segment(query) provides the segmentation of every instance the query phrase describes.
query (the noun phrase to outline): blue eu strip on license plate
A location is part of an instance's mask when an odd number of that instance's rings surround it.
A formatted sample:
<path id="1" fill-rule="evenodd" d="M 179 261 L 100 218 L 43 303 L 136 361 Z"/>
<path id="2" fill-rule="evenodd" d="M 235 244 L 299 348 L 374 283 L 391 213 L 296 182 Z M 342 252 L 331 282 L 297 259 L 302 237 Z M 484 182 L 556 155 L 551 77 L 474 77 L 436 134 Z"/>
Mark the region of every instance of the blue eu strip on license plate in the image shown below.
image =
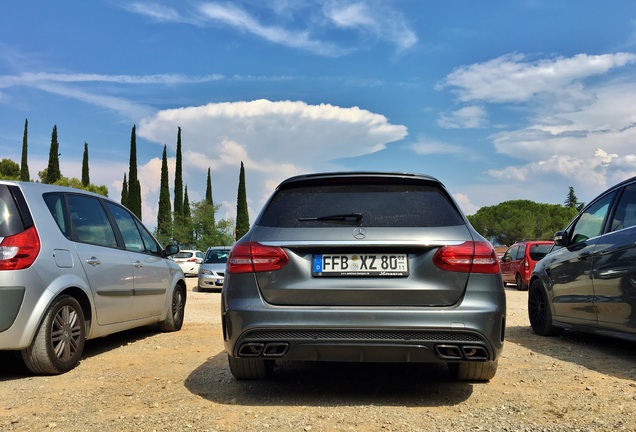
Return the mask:
<path id="1" fill-rule="evenodd" d="M 346 277 L 351 276 L 356 277 L 404 277 L 409 275 L 408 262 L 408 254 L 317 254 L 313 255 L 312 268 L 312 275 L 316 277 L 327 277 L 332 276 Z"/>

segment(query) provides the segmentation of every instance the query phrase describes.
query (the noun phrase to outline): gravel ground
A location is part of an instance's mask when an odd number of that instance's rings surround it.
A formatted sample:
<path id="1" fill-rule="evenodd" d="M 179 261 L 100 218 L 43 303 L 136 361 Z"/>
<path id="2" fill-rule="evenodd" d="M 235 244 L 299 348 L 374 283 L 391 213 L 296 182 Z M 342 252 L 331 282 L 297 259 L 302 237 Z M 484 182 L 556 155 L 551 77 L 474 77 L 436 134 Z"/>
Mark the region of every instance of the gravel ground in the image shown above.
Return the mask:
<path id="1" fill-rule="evenodd" d="M 220 294 L 195 292 L 196 279 L 190 277 L 185 327 L 177 333 L 158 333 L 149 327 L 87 342 L 84 358 L 76 369 L 61 376 L 32 376 L 12 354 L 0 351 L 0 431 L 181 431 L 433 431 L 636 431 L 636 344 L 574 333 L 557 338 L 539 338 L 530 330 L 526 313 L 527 293 L 508 288 L 507 340 L 497 375 L 489 384 L 451 383 L 444 367 L 432 365 L 389 365 L 284 363 L 278 367 L 272 380 L 261 382 L 236 382 L 230 374 L 223 350 L 219 312 Z"/>

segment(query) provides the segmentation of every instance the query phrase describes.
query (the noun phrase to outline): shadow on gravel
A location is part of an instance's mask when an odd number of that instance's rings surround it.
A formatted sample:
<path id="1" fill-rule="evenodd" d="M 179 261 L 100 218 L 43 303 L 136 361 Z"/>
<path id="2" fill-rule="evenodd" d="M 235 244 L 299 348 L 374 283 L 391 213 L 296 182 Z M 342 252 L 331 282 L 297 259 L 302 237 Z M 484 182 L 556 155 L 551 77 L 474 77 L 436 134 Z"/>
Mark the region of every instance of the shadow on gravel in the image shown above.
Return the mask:
<path id="1" fill-rule="evenodd" d="M 219 353 L 194 370 L 185 381 L 185 386 L 190 392 L 215 403 L 247 406 L 270 405 L 297 406 L 354 406 L 358 405 L 407 406 L 445 406 L 458 404 L 466 400 L 473 394 L 473 384 L 450 381 L 447 369 L 440 365 L 347 363 L 315 362 L 279 362 L 270 380 L 238 381 L 231 376 L 224 353 Z"/>
<path id="2" fill-rule="evenodd" d="M 117 333 L 101 338 L 94 339 L 86 341 L 81 361 L 88 358 L 92 357 L 153 336 L 160 333 L 154 326 L 146 326 Z M 16 351 L 0 351 L 0 381 L 6 381 L 28 377 L 34 376 L 26 367 L 23 362 L 20 352 Z"/>
<path id="3" fill-rule="evenodd" d="M 544 337 L 536 335 L 529 326 L 506 327 L 506 341 L 518 344 L 534 352 L 549 356 L 559 360 L 574 363 L 591 370 L 618 378 L 636 380 L 636 343 L 613 338 L 571 331 L 566 331 L 563 336 L 555 337 Z"/>

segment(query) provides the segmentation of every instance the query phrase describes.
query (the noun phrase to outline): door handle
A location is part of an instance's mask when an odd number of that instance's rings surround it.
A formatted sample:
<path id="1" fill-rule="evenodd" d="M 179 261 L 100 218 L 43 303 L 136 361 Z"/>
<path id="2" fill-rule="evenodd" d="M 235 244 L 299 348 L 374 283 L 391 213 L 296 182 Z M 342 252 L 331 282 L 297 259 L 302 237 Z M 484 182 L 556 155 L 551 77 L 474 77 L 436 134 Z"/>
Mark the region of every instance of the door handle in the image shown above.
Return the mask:
<path id="1" fill-rule="evenodd" d="M 86 263 L 94 267 L 95 267 L 101 264 L 101 262 L 97 257 L 93 256 L 92 257 L 86 260 Z"/>
<path id="2" fill-rule="evenodd" d="M 138 260 L 134 262 L 133 265 L 136 268 L 142 268 L 143 266 L 143 264 Z"/>
<path id="3" fill-rule="evenodd" d="M 580 260 L 587 260 L 591 255 L 591 253 L 589 252 L 583 252 L 579 254 L 577 258 Z"/>

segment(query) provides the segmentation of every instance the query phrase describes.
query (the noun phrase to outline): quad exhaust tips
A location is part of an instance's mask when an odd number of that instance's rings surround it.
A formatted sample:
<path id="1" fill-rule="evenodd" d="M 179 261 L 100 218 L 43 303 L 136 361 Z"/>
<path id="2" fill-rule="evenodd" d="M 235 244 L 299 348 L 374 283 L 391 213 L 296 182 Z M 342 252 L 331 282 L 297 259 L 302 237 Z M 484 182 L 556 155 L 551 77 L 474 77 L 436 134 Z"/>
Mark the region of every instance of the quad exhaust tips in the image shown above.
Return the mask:
<path id="1" fill-rule="evenodd" d="M 435 351 L 438 357 L 445 360 L 462 360 L 483 361 L 488 360 L 488 352 L 484 347 L 477 345 L 435 345 Z"/>
<path id="2" fill-rule="evenodd" d="M 289 344 L 285 342 L 271 342 L 267 343 L 253 342 L 249 342 L 241 345 L 238 352 L 239 357 L 281 357 L 285 355 L 289 347 Z"/>
<path id="3" fill-rule="evenodd" d="M 441 360 L 459 361 L 463 360 L 472 361 L 487 361 L 490 357 L 485 347 L 479 345 L 447 344 L 439 344 L 434 347 L 435 353 Z M 239 347 L 238 354 L 239 357 L 264 358 L 279 358 L 284 356 L 289 350 L 289 342 L 245 342 Z"/>

